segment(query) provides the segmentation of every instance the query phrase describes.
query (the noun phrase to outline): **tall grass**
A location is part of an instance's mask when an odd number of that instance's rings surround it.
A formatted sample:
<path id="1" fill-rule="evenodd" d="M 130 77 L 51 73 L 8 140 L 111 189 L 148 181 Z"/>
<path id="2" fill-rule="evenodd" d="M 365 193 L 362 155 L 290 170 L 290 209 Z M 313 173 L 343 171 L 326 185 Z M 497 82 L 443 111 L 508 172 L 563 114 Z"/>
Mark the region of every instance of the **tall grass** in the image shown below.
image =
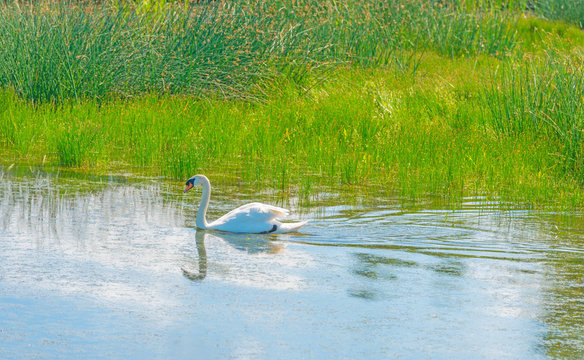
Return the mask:
<path id="1" fill-rule="evenodd" d="M 439 53 L 451 56 L 486 54 L 502 57 L 514 48 L 516 40 L 515 33 L 508 22 L 508 18 L 500 13 L 495 13 L 489 16 L 456 12 L 452 12 L 446 17 L 427 17 L 428 24 L 429 38 L 435 48 Z"/>
<path id="2" fill-rule="evenodd" d="M 278 0 L 271 2 L 256 0 L 237 0 L 198 3 L 193 5 L 167 4 L 152 10 L 126 3 L 80 4 L 74 5 L 50 1 L 30 4 L 15 2 L 0 7 L 0 86 L 12 88 L 21 97 L 34 102 L 60 102 L 66 99 L 92 98 L 102 100 L 151 92 L 219 96 L 223 98 L 251 98 L 263 96 L 267 86 L 278 76 L 306 86 L 313 73 L 341 64 L 353 64 L 363 67 L 395 65 L 407 70 L 415 68 L 423 49 L 434 49 L 451 56 L 481 54 L 504 55 L 515 46 L 514 34 L 507 17 L 500 14 L 472 14 L 422 0 L 408 1 L 354 1 Z"/>
<path id="3" fill-rule="evenodd" d="M 472 11 L 496 11 L 503 10 L 516 12 L 522 14 L 535 14 L 548 20 L 557 20 L 576 25 L 584 29 L 584 0 L 444 0 L 443 2 L 455 7 Z"/>
<path id="4" fill-rule="evenodd" d="M 158 6 L 154 11 L 129 4 L 64 6 L 22 5 L 12 3 L 0 8 L 0 87 L 9 88 L 0 92 L 0 143 L 16 160 L 102 170 L 118 165 L 138 172 L 183 179 L 197 172 L 226 175 L 286 193 L 302 191 L 305 199 L 322 188 L 366 186 L 382 193 L 394 191 L 413 199 L 430 195 L 448 199 L 477 194 L 547 204 L 550 198 L 566 197 L 566 203 L 576 204 L 584 197 L 574 179 L 582 183 L 582 76 L 581 59 L 550 55 L 544 61 L 531 61 L 513 52 L 518 42 L 513 18 L 496 6 L 474 8 L 468 4 L 421 1 L 356 1 L 276 0 L 272 2 L 239 0 L 199 4 Z M 326 75 L 330 81 L 319 82 Z"/>
<path id="5" fill-rule="evenodd" d="M 454 6 L 471 10 L 499 10 L 503 9 L 512 10 L 523 11 L 530 6 L 533 6 L 534 0 L 446 0 L 446 2 Z"/>
<path id="6" fill-rule="evenodd" d="M 225 20 L 226 13 L 207 6 L 197 7 L 196 15 L 178 6 L 153 18 L 130 7 L 110 8 L 102 4 L 88 9 L 72 7 L 56 2 L 54 9 L 40 6 L 10 6 L 2 9 L 0 25 L 0 60 L 2 67 L 0 78 L 2 85 L 13 87 L 22 98 L 38 102 L 59 101 L 65 99 L 123 97 L 146 92 L 171 92 L 180 91 L 196 94 L 202 91 L 220 92 L 230 97 L 237 97 L 241 90 L 253 86 L 258 78 L 266 77 L 266 58 L 261 52 L 265 50 L 253 46 L 255 41 L 262 41 L 259 37 L 241 35 L 249 29 L 259 27 L 252 18 L 236 23 Z"/>
<path id="7" fill-rule="evenodd" d="M 568 177 L 556 178 L 557 158 L 548 155 L 556 150 L 557 137 L 530 131 L 512 133 L 495 126 L 497 114 L 482 111 L 489 103 L 480 95 L 484 88 L 476 77 L 497 60 L 488 60 L 476 69 L 474 59 L 445 60 L 439 55 L 427 55 L 420 67 L 420 74 L 408 78 L 393 70 L 344 70 L 343 81 L 322 84 L 301 95 L 291 83 L 265 103 L 230 100 L 194 100 L 190 97 L 150 95 L 129 100 L 118 100 L 100 104 L 96 101 L 70 102 L 56 108 L 51 104 L 32 105 L 7 95 L 1 97 L 0 128 L 9 127 L 14 118 L 22 119 L 32 112 L 36 129 L 34 145 L 27 153 L 51 164 L 90 168 L 94 171 L 109 171 L 116 163 L 139 173 L 183 179 L 199 172 L 213 175 L 219 182 L 240 179 L 261 188 L 270 188 L 291 196 L 301 191 L 305 200 L 324 190 L 358 187 L 385 194 L 395 192 L 410 200 L 433 196 L 447 200 L 480 194 L 511 200 L 527 200 L 542 205 L 568 188 L 574 189 Z M 576 190 L 566 198 L 566 202 L 577 203 L 582 194 Z M 29 135 L 19 135 L 22 130 L 15 128 L 10 138 Z M 26 155 L 15 150 L 17 161 Z M 9 139 L 5 144 L 15 149 Z"/>
<path id="8" fill-rule="evenodd" d="M 572 0 L 568 1 L 560 0 L 538 0 L 536 3 L 537 12 L 547 19 L 552 20 L 560 20 L 577 25 L 584 30 L 584 0 Z"/>
<path id="9" fill-rule="evenodd" d="M 545 138 L 557 139 L 559 148 L 555 152 L 562 167 L 568 171 L 576 174 L 580 181 L 584 183 L 584 59 L 583 55 L 568 56 L 553 51 L 547 53 L 544 59 L 537 59 L 527 62 L 505 64 L 490 90 L 486 92 L 488 104 L 491 110 L 494 126 L 503 133 L 516 135 L 527 132 L 540 134 Z"/>

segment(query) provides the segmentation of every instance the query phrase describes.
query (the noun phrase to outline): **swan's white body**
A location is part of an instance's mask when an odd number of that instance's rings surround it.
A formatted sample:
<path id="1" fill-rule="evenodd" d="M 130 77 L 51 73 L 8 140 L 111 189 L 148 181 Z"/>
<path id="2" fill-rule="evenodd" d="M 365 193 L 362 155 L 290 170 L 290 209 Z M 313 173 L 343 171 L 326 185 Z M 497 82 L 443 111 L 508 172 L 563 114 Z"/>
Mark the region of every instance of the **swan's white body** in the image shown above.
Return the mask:
<path id="1" fill-rule="evenodd" d="M 289 211 L 282 208 L 260 203 L 249 203 L 233 210 L 216 220 L 208 223 L 206 219 L 206 214 L 210 198 L 211 187 L 208 179 L 203 175 L 195 175 L 186 182 L 187 185 L 186 192 L 196 185 L 202 185 L 202 196 L 196 218 L 196 226 L 200 229 L 211 229 L 236 233 L 284 233 L 297 231 L 301 227 L 308 221 L 292 223 L 283 223 L 278 220 L 288 215 Z"/>

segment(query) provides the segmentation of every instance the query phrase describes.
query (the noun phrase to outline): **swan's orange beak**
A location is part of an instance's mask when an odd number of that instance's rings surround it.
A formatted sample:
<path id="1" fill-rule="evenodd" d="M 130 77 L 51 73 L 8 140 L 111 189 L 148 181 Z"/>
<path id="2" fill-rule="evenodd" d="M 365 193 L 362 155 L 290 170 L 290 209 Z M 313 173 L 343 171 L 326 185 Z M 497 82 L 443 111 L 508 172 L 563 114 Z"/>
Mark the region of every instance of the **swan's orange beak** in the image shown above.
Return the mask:
<path id="1" fill-rule="evenodd" d="M 189 183 L 187 187 L 184 191 L 184 193 L 185 193 L 191 189 L 191 187 L 192 189 L 194 185 L 191 183 Z"/>

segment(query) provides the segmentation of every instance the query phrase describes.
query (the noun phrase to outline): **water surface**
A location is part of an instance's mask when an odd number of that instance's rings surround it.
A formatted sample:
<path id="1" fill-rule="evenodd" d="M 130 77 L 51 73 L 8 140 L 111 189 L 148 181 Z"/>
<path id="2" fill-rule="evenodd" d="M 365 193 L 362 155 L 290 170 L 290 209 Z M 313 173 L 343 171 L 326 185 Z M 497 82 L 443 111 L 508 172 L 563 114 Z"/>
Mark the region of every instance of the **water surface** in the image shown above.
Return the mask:
<path id="1" fill-rule="evenodd" d="M 523 210 L 501 211 L 497 205 L 478 199 L 468 199 L 454 211 L 446 209 L 407 210 L 393 200 L 367 207 L 338 204 L 316 208 L 291 209 L 310 221 L 301 234 L 270 235 L 235 235 L 194 230 L 194 214 L 199 193 L 182 194 L 182 184 L 120 176 L 95 177 L 37 171 L 21 173 L 5 170 L 0 175 L 0 359 L 62 358 L 81 359 L 385 359 L 389 358 L 474 359 L 512 358 L 517 359 L 584 358 L 584 231 L 582 215 L 536 214 Z M 234 187 L 213 190 L 210 219 L 252 199 Z"/>

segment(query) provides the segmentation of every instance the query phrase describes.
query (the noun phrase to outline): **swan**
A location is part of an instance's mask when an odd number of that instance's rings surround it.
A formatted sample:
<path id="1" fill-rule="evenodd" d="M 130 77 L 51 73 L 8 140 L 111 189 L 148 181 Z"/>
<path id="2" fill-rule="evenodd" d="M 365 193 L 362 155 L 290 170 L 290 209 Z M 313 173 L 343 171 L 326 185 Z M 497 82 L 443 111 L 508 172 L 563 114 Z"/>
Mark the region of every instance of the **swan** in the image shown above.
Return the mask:
<path id="1" fill-rule="evenodd" d="M 208 223 L 206 219 L 206 214 L 210 198 L 211 187 L 210 182 L 206 176 L 202 175 L 196 175 L 186 180 L 186 186 L 185 193 L 197 185 L 202 185 L 202 196 L 196 218 L 196 227 L 200 229 L 211 229 L 235 233 L 257 233 L 261 234 L 294 232 L 307 223 L 307 221 L 291 223 L 283 223 L 277 220 L 290 214 L 288 210 L 278 207 L 255 202 L 247 204 L 233 210 L 216 220 Z"/>

